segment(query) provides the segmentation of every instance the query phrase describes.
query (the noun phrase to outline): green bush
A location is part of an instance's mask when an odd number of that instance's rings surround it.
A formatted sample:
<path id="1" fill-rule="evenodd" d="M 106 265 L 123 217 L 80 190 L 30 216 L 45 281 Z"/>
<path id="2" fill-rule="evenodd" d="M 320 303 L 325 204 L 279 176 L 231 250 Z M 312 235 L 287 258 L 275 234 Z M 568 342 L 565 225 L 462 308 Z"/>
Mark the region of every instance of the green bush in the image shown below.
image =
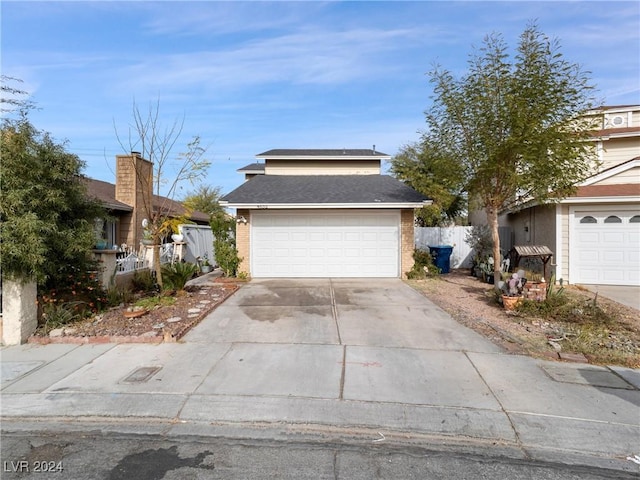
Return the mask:
<path id="1" fill-rule="evenodd" d="M 74 301 L 75 302 L 57 303 L 48 303 L 43 306 L 43 314 L 40 320 L 40 323 L 46 334 L 53 329 L 61 327 L 82 319 L 85 308 L 84 302 Z"/>
<path id="2" fill-rule="evenodd" d="M 185 262 L 175 262 L 177 263 L 165 265 L 162 268 L 162 276 L 164 283 L 164 287 L 171 290 L 184 290 L 186 283 L 197 273 L 197 265 Z"/>
<path id="3" fill-rule="evenodd" d="M 220 239 L 216 238 L 214 242 L 214 248 L 216 260 L 226 277 L 236 277 L 238 267 L 242 259 L 238 256 L 238 252 L 235 245 L 235 241 L 229 238 L 225 239 Z"/>
<path id="4" fill-rule="evenodd" d="M 149 292 L 156 291 L 158 287 L 156 280 L 153 274 L 148 270 L 142 270 L 138 271 L 135 271 L 132 280 L 132 287 L 133 291 L 142 292 Z"/>
<path id="5" fill-rule="evenodd" d="M 175 297 L 158 295 L 158 296 L 147 297 L 139 300 L 135 303 L 135 306 L 150 310 L 155 307 L 168 306 L 175 304 Z"/>
<path id="6" fill-rule="evenodd" d="M 413 254 L 414 264 L 411 270 L 407 274 L 407 279 L 425 279 L 423 278 L 438 276 L 440 271 L 433 262 L 433 258 L 430 252 L 425 250 L 415 249 Z"/>
<path id="7" fill-rule="evenodd" d="M 59 277 L 59 282 L 55 288 L 40 288 L 38 301 L 44 306 L 49 304 L 73 306 L 78 313 L 83 316 L 87 316 L 92 313 L 97 313 L 106 307 L 108 303 L 107 295 L 105 291 L 98 280 L 96 272 L 84 272 L 80 268 L 73 266 L 68 266 L 67 275 Z"/>

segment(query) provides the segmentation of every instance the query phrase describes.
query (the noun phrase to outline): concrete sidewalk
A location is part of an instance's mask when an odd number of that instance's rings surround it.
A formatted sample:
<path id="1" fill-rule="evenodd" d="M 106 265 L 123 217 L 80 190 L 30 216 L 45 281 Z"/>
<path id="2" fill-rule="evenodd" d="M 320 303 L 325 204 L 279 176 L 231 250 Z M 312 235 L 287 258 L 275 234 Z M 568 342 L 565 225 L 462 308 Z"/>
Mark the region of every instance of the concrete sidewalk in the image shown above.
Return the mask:
<path id="1" fill-rule="evenodd" d="M 485 450 L 487 454 L 636 471 L 640 467 L 626 458 L 640 455 L 640 370 L 544 361 L 506 354 L 479 335 L 455 322 L 449 315 L 399 280 L 254 280 L 243 287 L 183 338 L 183 342 L 154 345 L 131 344 L 19 346 L 2 348 L 1 414 L 3 431 L 42 428 L 42 422 L 56 422 L 60 428 L 87 428 L 126 429 L 171 435 L 207 435 L 252 438 L 296 439 L 448 445 Z"/>

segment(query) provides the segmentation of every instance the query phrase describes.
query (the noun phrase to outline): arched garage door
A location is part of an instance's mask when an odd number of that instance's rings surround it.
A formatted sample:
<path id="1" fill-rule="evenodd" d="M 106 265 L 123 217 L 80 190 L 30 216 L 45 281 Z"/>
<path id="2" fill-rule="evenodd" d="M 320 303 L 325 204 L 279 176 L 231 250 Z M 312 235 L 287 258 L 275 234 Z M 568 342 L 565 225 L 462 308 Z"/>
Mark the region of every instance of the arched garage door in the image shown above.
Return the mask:
<path id="1" fill-rule="evenodd" d="M 398 277 L 400 252 L 400 212 L 396 210 L 267 210 L 251 212 L 251 251 L 250 256 L 252 277 Z"/>
<path id="2" fill-rule="evenodd" d="M 570 277 L 572 283 L 614 285 L 640 285 L 640 212 L 637 208 L 611 207 L 604 210 L 581 208 L 576 208 L 571 218 Z"/>

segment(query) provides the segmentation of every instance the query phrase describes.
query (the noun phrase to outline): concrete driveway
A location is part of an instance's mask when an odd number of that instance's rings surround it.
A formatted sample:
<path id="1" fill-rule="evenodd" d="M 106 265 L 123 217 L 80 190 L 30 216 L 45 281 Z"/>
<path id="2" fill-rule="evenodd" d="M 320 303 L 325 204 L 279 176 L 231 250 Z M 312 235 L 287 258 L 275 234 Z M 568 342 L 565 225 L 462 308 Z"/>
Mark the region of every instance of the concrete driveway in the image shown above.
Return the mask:
<path id="1" fill-rule="evenodd" d="M 500 352 L 499 348 L 472 331 L 463 327 L 422 295 L 397 279 L 266 279 L 251 281 L 229 299 L 201 324 L 184 337 L 184 342 L 303 344 L 406 348 L 413 349 L 488 352 Z"/>
<path id="2" fill-rule="evenodd" d="M 599 285 L 580 285 L 581 287 L 624 305 L 640 310 L 640 286 Z"/>

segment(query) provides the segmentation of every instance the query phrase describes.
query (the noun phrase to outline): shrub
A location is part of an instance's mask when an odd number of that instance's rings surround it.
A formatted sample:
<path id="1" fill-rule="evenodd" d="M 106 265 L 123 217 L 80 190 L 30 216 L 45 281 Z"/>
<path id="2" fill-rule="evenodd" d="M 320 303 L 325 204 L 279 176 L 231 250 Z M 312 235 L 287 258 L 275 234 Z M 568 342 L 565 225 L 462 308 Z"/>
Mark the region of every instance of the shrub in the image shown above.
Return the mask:
<path id="1" fill-rule="evenodd" d="M 117 306 L 124 303 L 129 303 L 134 295 L 131 290 L 116 286 L 112 286 L 107 290 L 106 295 L 106 302 L 109 307 Z"/>
<path id="2" fill-rule="evenodd" d="M 39 297 L 39 303 L 43 305 L 43 312 L 46 305 L 66 305 L 66 308 L 72 307 L 80 316 L 86 316 L 91 313 L 95 313 L 105 308 L 108 303 L 106 291 L 103 288 L 98 280 L 96 272 L 85 272 L 74 266 L 68 266 L 67 275 L 59 277 L 59 283 L 53 288 L 43 289 Z"/>
<path id="3" fill-rule="evenodd" d="M 149 292 L 156 291 L 158 287 L 155 278 L 149 270 L 142 270 L 138 271 L 135 271 L 132 280 L 132 290 L 140 292 Z"/>
<path id="4" fill-rule="evenodd" d="M 214 247 L 216 260 L 226 277 L 236 277 L 238 267 L 241 261 L 236 248 L 235 243 L 232 239 L 217 239 L 214 242 Z"/>
<path id="5" fill-rule="evenodd" d="M 165 288 L 175 290 L 184 290 L 186 282 L 194 276 L 197 270 L 197 265 L 190 263 L 177 262 L 173 264 L 164 265 L 162 268 L 162 275 Z"/>
<path id="6" fill-rule="evenodd" d="M 135 304 L 135 306 L 145 308 L 143 309 L 149 310 L 157 306 L 170 306 L 174 304 L 176 300 L 174 297 L 168 296 L 163 296 L 159 295 L 157 296 L 148 297 L 138 300 Z"/>
<path id="7" fill-rule="evenodd" d="M 84 302 L 74 301 L 75 302 L 57 303 L 48 303 L 43 306 L 43 314 L 40 323 L 46 334 L 53 329 L 61 327 L 80 320 L 83 316 L 82 312 L 85 311 Z"/>
<path id="8" fill-rule="evenodd" d="M 407 274 L 407 278 L 412 279 L 422 279 L 439 275 L 440 272 L 433 262 L 433 258 L 430 252 L 425 250 L 415 249 L 413 254 L 414 264 L 411 270 Z"/>

